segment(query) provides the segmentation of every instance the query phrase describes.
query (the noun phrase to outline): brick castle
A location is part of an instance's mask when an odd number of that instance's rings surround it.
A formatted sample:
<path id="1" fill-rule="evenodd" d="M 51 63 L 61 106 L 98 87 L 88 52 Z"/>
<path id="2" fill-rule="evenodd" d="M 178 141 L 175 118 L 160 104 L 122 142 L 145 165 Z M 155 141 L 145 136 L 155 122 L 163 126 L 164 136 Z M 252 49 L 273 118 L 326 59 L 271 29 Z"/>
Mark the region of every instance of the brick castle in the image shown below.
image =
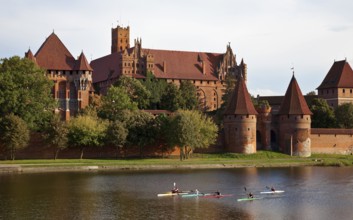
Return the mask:
<path id="1" fill-rule="evenodd" d="M 182 80 L 189 80 L 196 86 L 199 99 L 202 104 L 202 110 L 211 111 L 219 108 L 225 88 L 225 78 L 227 74 L 232 74 L 238 79 L 234 92 L 224 114 L 224 128 L 222 140 L 217 147 L 229 152 L 254 153 L 259 149 L 274 150 L 279 150 L 285 153 L 306 157 L 311 155 L 311 152 L 337 153 L 346 154 L 353 152 L 353 129 L 311 129 L 311 113 L 308 107 L 306 99 L 318 97 L 326 100 L 330 106 L 335 107 L 342 103 L 353 102 L 353 72 L 346 60 L 335 62 L 318 88 L 318 96 L 303 96 L 294 74 L 289 84 L 285 96 L 271 97 L 258 97 L 259 100 L 268 100 L 271 107 L 265 106 L 255 109 L 246 86 L 247 72 L 247 66 L 242 59 L 239 66 L 236 61 L 236 57 L 228 43 L 225 53 L 214 53 L 161 50 L 142 48 L 142 39 L 136 39 L 130 48 L 130 28 L 117 26 L 111 30 L 112 38 L 111 53 L 88 63 L 83 51 L 76 60 L 55 33 L 51 34 L 42 45 L 34 56 L 30 50 L 24 55 L 47 70 L 48 77 L 54 81 L 53 95 L 59 102 L 59 107 L 56 111 L 62 114 L 63 118 L 67 120 L 89 104 L 89 95 L 94 92 L 93 85 L 104 95 L 109 87 L 122 75 L 128 76 L 143 80 L 149 71 L 157 78 L 179 85 Z"/>

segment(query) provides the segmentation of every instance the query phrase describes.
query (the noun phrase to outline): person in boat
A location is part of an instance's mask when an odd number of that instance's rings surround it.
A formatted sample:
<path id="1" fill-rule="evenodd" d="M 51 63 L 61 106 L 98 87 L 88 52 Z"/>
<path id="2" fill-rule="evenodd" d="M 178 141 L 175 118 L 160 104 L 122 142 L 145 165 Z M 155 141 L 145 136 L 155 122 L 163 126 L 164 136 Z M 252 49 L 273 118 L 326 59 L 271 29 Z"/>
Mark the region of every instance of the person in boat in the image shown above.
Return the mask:
<path id="1" fill-rule="evenodd" d="M 175 183 L 174 182 L 174 186 L 172 190 L 171 189 L 172 193 L 179 193 L 179 189 L 177 187 Z"/>
<path id="2" fill-rule="evenodd" d="M 220 196 L 221 194 L 219 190 L 218 190 L 214 193 L 216 196 Z"/>
<path id="3" fill-rule="evenodd" d="M 254 198 L 253 194 L 251 192 L 248 194 L 248 198 Z"/>
<path id="4" fill-rule="evenodd" d="M 275 188 L 272 186 L 270 190 L 272 191 L 270 192 L 275 192 Z"/>

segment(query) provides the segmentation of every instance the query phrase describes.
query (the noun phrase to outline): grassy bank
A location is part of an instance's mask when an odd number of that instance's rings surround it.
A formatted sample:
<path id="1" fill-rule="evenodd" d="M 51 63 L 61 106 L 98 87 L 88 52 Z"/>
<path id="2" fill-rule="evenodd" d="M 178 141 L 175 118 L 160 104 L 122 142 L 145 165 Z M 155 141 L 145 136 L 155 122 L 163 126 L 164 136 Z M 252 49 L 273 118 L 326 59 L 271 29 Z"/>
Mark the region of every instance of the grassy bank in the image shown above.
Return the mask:
<path id="1" fill-rule="evenodd" d="M 259 151 L 255 154 L 248 155 L 231 153 L 215 154 L 193 154 L 191 158 L 181 161 L 177 157 L 165 158 L 129 159 L 59 159 L 55 160 L 47 159 L 30 160 L 0 161 L 0 165 L 19 165 L 22 167 L 47 167 L 64 166 L 68 167 L 73 166 L 112 166 L 116 167 L 143 166 L 149 167 L 150 166 L 176 166 L 174 167 L 189 165 L 220 165 L 227 166 L 231 165 L 235 167 L 243 167 L 254 166 L 258 167 L 303 166 L 309 165 L 322 166 L 353 166 L 353 155 L 339 155 L 317 154 L 313 154 L 311 157 L 307 158 L 292 157 L 288 155 L 280 153 L 268 151 Z"/>

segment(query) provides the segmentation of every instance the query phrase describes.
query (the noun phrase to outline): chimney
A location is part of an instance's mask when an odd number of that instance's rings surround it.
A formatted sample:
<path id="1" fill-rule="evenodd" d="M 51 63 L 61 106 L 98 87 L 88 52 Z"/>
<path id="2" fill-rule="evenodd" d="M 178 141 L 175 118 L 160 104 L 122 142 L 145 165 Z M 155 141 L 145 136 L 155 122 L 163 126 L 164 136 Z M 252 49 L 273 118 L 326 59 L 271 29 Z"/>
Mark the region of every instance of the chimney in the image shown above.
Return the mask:
<path id="1" fill-rule="evenodd" d="M 206 68 L 205 63 L 206 62 L 202 61 L 202 72 L 205 76 L 206 74 Z"/>
<path id="2" fill-rule="evenodd" d="M 163 61 L 163 72 L 166 73 L 167 73 L 167 68 L 166 61 Z"/>

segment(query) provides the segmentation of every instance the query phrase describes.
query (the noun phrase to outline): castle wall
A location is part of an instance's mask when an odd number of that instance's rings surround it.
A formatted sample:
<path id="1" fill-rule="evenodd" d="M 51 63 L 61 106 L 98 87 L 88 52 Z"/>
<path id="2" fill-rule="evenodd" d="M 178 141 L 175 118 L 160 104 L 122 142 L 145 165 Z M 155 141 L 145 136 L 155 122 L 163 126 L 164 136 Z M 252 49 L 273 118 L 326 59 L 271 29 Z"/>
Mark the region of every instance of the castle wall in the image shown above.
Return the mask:
<path id="1" fill-rule="evenodd" d="M 353 154 L 353 129 L 328 129 L 316 128 L 312 128 L 310 138 L 312 142 L 312 146 L 311 147 L 312 153 L 317 153 L 338 154 Z"/>
<path id="2" fill-rule="evenodd" d="M 256 115 L 228 115 L 224 117 L 225 144 L 225 150 L 229 152 L 249 154 L 256 153 Z"/>

